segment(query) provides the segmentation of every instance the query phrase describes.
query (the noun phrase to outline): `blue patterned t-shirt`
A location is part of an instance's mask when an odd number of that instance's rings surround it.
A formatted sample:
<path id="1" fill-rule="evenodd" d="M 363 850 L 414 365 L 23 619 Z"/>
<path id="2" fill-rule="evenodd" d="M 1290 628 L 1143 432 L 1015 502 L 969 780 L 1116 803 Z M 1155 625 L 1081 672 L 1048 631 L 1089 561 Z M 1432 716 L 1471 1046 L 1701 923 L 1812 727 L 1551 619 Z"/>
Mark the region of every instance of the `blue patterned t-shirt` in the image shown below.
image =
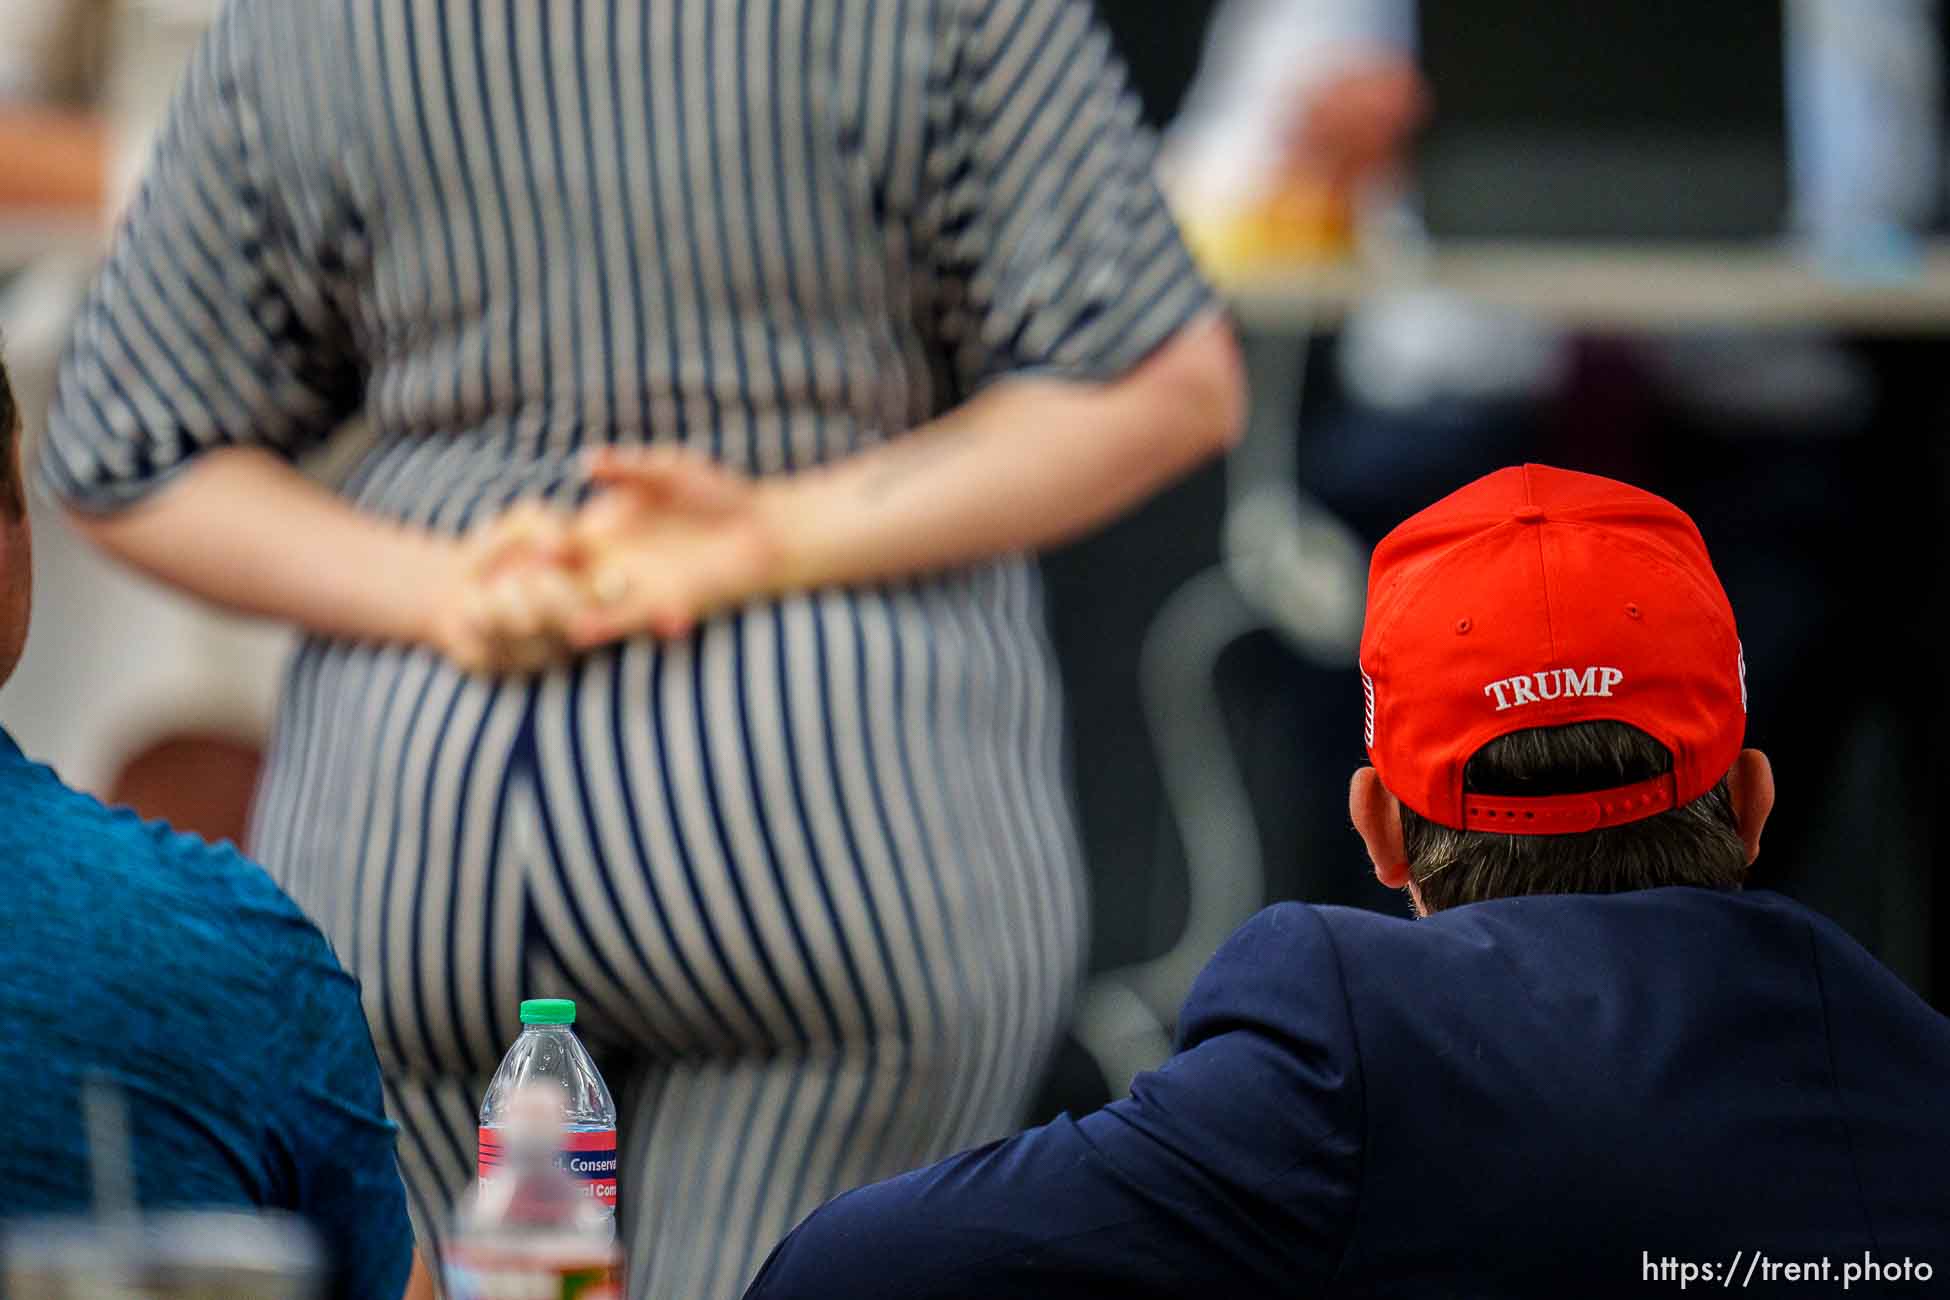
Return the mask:
<path id="1" fill-rule="evenodd" d="M 0 1061 L 0 1218 L 85 1211 L 88 1206 L 87 1147 L 79 1101 L 83 1081 L 98 1077 L 119 1085 L 128 1101 L 137 1198 L 146 1207 L 254 1207 L 292 1211 L 311 1220 L 336 1258 L 340 1294 L 393 1300 L 405 1290 L 413 1243 L 394 1154 L 394 1128 L 384 1115 L 379 1071 L 355 987 L 318 931 L 262 870 L 236 853 L 105 807 L 26 758 L 0 729 L 0 1021 L 7 1033 Z"/>

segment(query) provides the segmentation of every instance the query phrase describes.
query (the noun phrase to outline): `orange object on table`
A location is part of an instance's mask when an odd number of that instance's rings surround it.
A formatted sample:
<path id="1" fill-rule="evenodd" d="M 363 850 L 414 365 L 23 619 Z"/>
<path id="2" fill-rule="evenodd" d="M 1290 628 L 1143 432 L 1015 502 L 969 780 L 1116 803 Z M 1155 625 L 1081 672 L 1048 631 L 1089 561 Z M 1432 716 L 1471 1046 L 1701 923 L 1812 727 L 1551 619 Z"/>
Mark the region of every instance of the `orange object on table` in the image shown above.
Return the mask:
<path id="1" fill-rule="evenodd" d="M 67 211 L 86 218 L 99 212 L 106 200 L 111 133 L 100 118 L 82 113 L 30 108 L 0 108 L 0 213 L 14 208 L 40 214 Z"/>

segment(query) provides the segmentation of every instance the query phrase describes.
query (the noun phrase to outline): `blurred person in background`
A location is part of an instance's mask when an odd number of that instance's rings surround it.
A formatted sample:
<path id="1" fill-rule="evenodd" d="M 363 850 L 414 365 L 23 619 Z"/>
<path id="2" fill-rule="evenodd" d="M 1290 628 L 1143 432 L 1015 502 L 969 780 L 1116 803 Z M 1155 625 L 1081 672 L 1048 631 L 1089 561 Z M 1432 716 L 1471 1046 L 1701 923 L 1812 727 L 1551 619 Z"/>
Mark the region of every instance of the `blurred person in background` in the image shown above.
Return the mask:
<path id="1" fill-rule="evenodd" d="M 24 757 L 9 735 L 0 730 L 0 861 L 7 865 L 0 911 L 0 1015 L 10 1027 L 4 1131 L 0 1131 L 0 1217 L 89 1212 L 89 1188 L 77 1158 L 87 1147 L 82 1115 L 83 1085 L 105 1079 L 124 1092 L 129 1117 L 133 1191 L 143 1207 L 253 1207 L 301 1213 L 321 1232 L 337 1269 L 336 1295 L 388 1297 L 431 1292 L 414 1264 L 412 1236 L 378 1069 L 356 989 L 318 931 L 260 869 L 235 853 L 107 809 Z M 0 365 L 0 684 L 11 674 L 25 644 L 30 610 L 30 540 L 19 473 L 19 418 L 4 365 Z"/>
<path id="2" fill-rule="evenodd" d="M 1316 417 L 1301 441 L 1306 484 L 1372 540 L 1407 508 L 1460 478 L 1519 456 L 1530 428 L 1523 409 L 1556 390 L 1566 369 L 1563 342 L 1550 328 L 1421 282 L 1413 268 L 1425 242 L 1416 208 L 1413 146 L 1441 106 L 1420 65 L 1417 0 L 1227 0 L 1215 11 L 1196 77 L 1164 138 L 1162 180 L 1199 253 L 1223 283 L 1276 272 L 1292 276 L 1371 252 L 1382 269 L 1341 318 L 1323 310 L 1318 331 L 1338 329 L 1337 366 L 1320 368 L 1309 387 L 1334 389 L 1338 402 L 1309 404 Z"/>
<path id="3" fill-rule="evenodd" d="M 1318 260 L 1350 252 L 1361 216 L 1398 197 L 1408 145 L 1431 109 L 1429 90 L 1415 62 L 1415 14 L 1413 0 L 1228 0 L 1215 12 L 1195 79 L 1166 135 L 1161 156 L 1162 180 L 1201 257 L 1226 270 L 1262 269 L 1266 263 Z"/>
<path id="4" fill-rule="evenodd" d="M 1534 465 L 1499 470 L 1400 525 L 1375 549 L 1361 656 L 1369 757 L 1350 785 L 1347 809 L 1382 885 L 1406 893 L 1416 919 L 1284 902 L 1246 923 L 1207 966 L 1183 1009 L 1179 1052 L 1121 1102 L 838 1198 L 784 1241 L 749 1293 L 749 1300 L 1244 1296 L 1625 1296 L 1689 1281 L 1775 1294 L 1840 1293 L 1848 1266 L 1877 1294 L 1940 1294 L 1950 1259 L 1950 1114 L 1934 1103 L 1950 1085 L 1950 1025 L 1830 921 L 1777 894 L 1744 888 L 1775 799 L 1771 765 L 1745 743 L 1746 670 L 1735 620 L 1696 527 L 1670 502 L 1616 481 Z"/>
<path id="5" fill-rule="evenodd" d="M 387 5 L 238 0 L 197 56 L 64 365 L 41 467 L 83 531 L 136 567 L 224 606 L 296 623 L 309 634 L 291 666 L 252 843 L 360 977 L 423 1240 L 473 1170 L 477 1104 L 525 995 L 573 996 L 620 1104 L 622 1225 L 635 1295 L 735 1296 L 783 1229 L 832 1194 L 1011 1128 L 1065 1020 L 1082 959 L 1084 897 L 1060 765 L 1061 723 L 1030 551 L 1100 525 L 1229 444 L 1242 418 L 1237 354 L 1153 184 L 1151 150 L 1106 39 L 1076 0 L 958 0 L 925 8 L 801 0 L 765 6 L 433 0 Z M 378 443 L 335 495 L 287 463 L 362 406 Z"/>

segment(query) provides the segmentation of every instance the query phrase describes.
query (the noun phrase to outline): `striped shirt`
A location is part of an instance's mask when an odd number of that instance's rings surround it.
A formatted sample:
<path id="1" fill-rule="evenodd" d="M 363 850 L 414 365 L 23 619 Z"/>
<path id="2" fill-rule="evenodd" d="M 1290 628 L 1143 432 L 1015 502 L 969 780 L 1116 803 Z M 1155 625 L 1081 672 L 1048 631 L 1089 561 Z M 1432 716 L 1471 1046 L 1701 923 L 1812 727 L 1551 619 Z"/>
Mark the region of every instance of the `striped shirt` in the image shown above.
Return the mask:
<path id="1" fill-rule="evenodd" d="M 578 450 L 597 443 L 681 442 L 757 475 L 791 474 L 897 437 L 1001 378 L 1032 374 L 1091 381 L 1121 376 L 1210 304 L 1151 177 L 1152 149 L 1105 36 L 1078 0 L 234 0 L 191 66 L 149 174 L 80 322 L 61 375 L 42 474 L 69 504 L 106 513 L 140 501 L 211 448 L 249 445 L 295 457 L 362 409 L 377 438 L 343 488 L 369 513 L 451 534 L 523 497 L 579 498 Z M 265 864 L 316 915 L 363 988 L 424 1230 L 471 1164 L 468 1087 L 499 1058 L 519 997 L 563 992 L 584 1004 L 580 1028 L 624 1075 L 625 1220 L 633 1182 L 690 1175 L 700 1131 L 718 1123 L 695 1223 L 664 1205 L 631 1244 L 659 1294 L 733 1294 L 769 1241 L 824 1195 L 1010 1126 L 1061 1024 L 1083 956 L 1081 880 L 1060 770 L 1060 713 L 1032 564 L 1011 557 L 922 580 L 792 597 L 721 617 L 682 642 L 631 641 L 528 682 L 468 678 L 425 649 L 309 639 L 293 660 L 255 834 Z M 751 1166 L 757 1116 L 798 1137 L 765 1180 Z M 751 1108 L 722 1119 L 724 1089 L 699 1079 L 752 1064 Z"/>

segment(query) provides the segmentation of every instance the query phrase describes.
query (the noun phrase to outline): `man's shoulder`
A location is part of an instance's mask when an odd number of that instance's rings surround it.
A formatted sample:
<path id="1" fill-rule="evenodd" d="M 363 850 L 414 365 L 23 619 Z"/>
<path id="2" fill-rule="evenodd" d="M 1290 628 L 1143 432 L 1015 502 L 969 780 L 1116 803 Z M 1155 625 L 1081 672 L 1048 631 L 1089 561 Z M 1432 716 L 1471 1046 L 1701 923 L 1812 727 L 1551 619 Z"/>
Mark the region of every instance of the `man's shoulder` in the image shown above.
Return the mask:
<path id="1" fill-rule="evenodd" d="M 1527 931 L 1596 930 L 1635 931 L 1646 928 L 1727 924 L 1745 919 L 1756 923 L 1813 925 L 1840 935 L 1833 923 L 1793 900 L 1772 892 L 1679 887 L 1667 887 L 1606 894 L 1542 894 L 1501 898 L 1461 906 L 1413 920 L 1350 907 L 1288 903 L 1267 910 L 1304 909 L 1335 936 L 1336 941 L 1354 945 L 1458 951 L 1477 948 L 1490 936 L 1518 935 Z"/>
<path id="2" fill-rule="evenodd" d="M 1345 1038 L 1346 1002 L 1340 955 L 1344 936 L 1358 936 L 1367 927 L 1403 924 L 1375 914 L 1288 901 L 1267 907 L 1240 926 L 1201 970 L 1180 1015 L 1181 1046 L 1242 1024 L 1258 1024 L 1288 1038 L 1334 1039 Z"/>
<path id="3" fill-rule="evenodd" d="M 0 1165 L 0 1210 L 9 1195 L 59 1204 L 44 1172 L 75 1132 L 72 1081 L 105 1071 L 154 1101 L 137 1154 L 138 1194 L 148 1203 L 186 1195 L 206 1203 L 301 1206 L 301 1190 L 289 1184 L 290 1164 L 278 1154 L 300 1149 L 296 1133 L 321 1129 L 319 1117 L 301 1110 L 301 1097 L 322 1092 L 365 1099 L 376 1132 L 378 1079 L 353 982 L 339 967 L 322 935 L 264 872 L 228 845 L 214 845 L 105 805 L 60 783 L 53 773 L 0 750 L 0 860 L 8 863 L 9 887 L 0 897 L 0 1019 L 23 1021 L 59 1009 L 36 1074 L 63 1081 L 35 1093 L 21 1114 L 38 1136 Z M 339 1070 L 358 1091 L 327 1072 L 339 1059 L 353 1062 Z M 263 1136 L 276 1124 L 288 1131 L 272 1145 Z"/>
<path id="4" fill-rule="evenodd" d="M 1338 965 L 1344 959 L 1360 960 L 1369 954 L 1428 945 L 1432 938 L 1427 923 L 1355 907 L 1290 901 L 1273 904 L 1246 921 L 1220 949 L 1214 964 L 1238 963 L 1292 965 L 1297 961 L 1305 965 Z"/>
<path id="5" fill-rule="evenodd" d="M 1356 908 L 1290 901 L 1270 905 L 1243 923 L 1219 949 L 1200 976 L 1201 985 L 1269 979 L 1277 983 L 1315 982 L 1336 976 L 1344 960 L 1361 961 L 1374 954 L 1426 942 L 1425 923 Z"/>
<path id="6" fill-rule="evenodd" d="M 1286 901 L 1265 908 L 1237 929 L 1206 966 L 1194 991 L 1194 1000 L 1318 1006 L 1327 992 L 1346 1010 L 1371 990 L 1401 987 L 1409 972 L 1424 972 L 1413 979 L 1444 978 L 1443 972 L 1459 973 L 1499 948 L 1523 945 L 1520 935 L 1511 931 L 1548 923 L 1532 910 L 1514 918 L 1488 914 L 1463 917 L 1467 909 L 1419 920 L 1352 907 Z"/>
<path id="7" fill-rule="evenodd" d="M 1249 966 L 1275 971 L 1285 980 L 1314 978 L 1331 969 L 1352 1000 L 1413 985 L 1425 991 L 1480 989 L 1509 980 L 1528 983 L 1562 966 L 1584 979 L 1640 967 L 1652 952 L 1665 952 L 1670 961 L 1721 959 L 1742 947 L 1781 956 L 1812 941 L 1826 950 L 1856 952 L 1860 949 L 1839 927 L 1798 903 L 1772 892 L 1666 888 L 1605 895 L 1540 895 L 1491 900 L 1412 919 L 1341 906 L 1281 902 L 1244 924 L 1213 961 L 1221 971 Z"/>
<path id="8" fill-rule="evenodd" d="M 9 899 L 21 912 L 9 926 L 17 942 L 29 944 L 38 933 L 63 946 L 98 937 L 104 955 L 125 954 L 130 964 L 167 954 L 165 969 L 218 974 L 225 967 L 246 971 L 273 996 L 281 983 L 307 971 L 338 974 L 338 964 L 320 931 L 265 871 L 228 843 L 213 844 L 66 786 L 49 768 L 0 755 L 0 841 L 15 885 Z M 121 924 L 139 916 L 140 927 Z"/>

